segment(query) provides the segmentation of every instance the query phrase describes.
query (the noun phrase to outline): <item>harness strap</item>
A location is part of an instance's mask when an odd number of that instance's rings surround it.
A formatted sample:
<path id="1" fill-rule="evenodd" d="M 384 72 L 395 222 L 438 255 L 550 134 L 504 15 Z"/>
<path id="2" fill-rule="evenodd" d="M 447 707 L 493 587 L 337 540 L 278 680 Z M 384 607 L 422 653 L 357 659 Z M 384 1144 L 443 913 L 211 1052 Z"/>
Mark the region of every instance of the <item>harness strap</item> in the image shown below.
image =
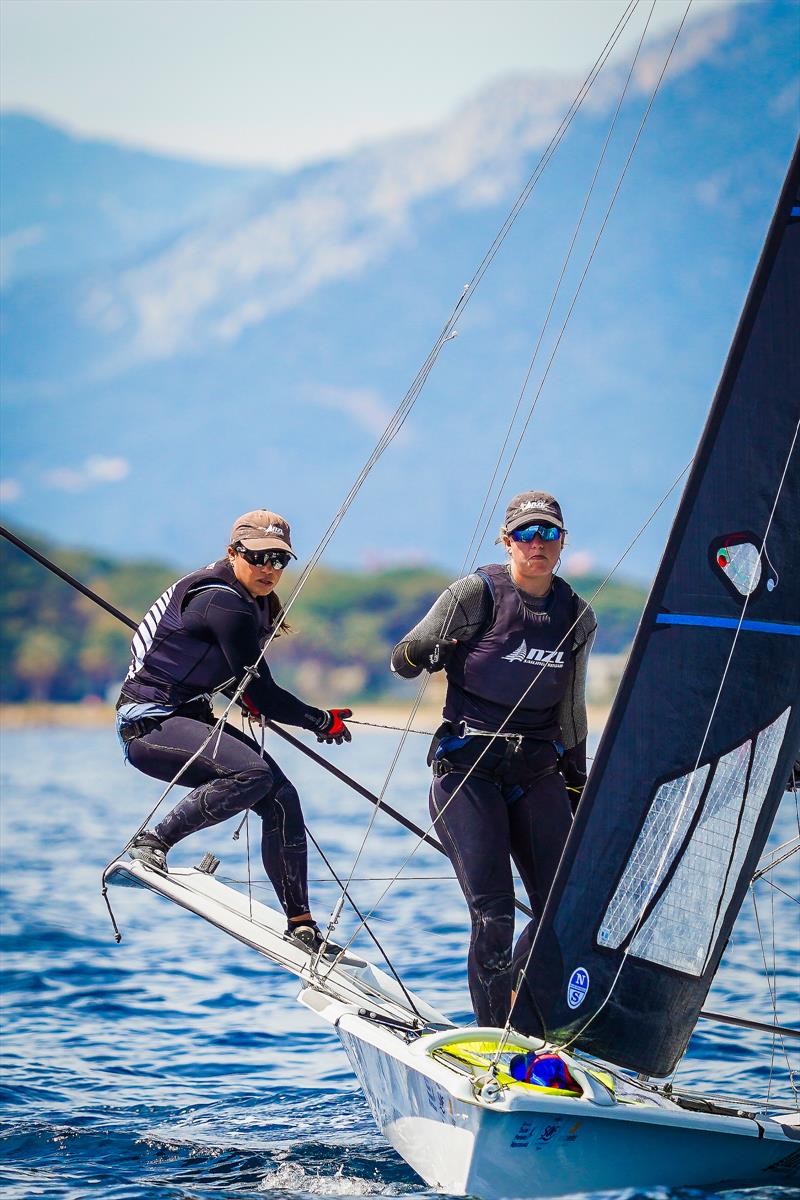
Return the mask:
<path id="1" fill-rule="evenodd" d="M 197 699 L 177 708 L 171 712 L 124 722 L 119 729 L 119 736 L 125 744 L 145 735 L 161 725 L 165 721 L 176 715 L 213 723 L 215 717 L 209 701 Z"/>

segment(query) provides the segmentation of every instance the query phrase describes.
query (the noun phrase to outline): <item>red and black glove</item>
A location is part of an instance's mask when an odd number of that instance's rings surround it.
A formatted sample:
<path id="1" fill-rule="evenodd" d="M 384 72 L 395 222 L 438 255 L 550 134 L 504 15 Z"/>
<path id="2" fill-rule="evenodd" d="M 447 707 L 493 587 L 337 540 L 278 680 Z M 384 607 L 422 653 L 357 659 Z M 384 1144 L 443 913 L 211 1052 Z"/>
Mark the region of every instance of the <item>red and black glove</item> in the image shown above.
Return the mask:
<path id="1" fill-rule="evenodd" d="M 324 742 L 329 745 L 335 743 L 339 745 L 352 740 L 352 734 L 344 722 L 353 715 L 349 708 L 335 708 L 323 711 L 323 723 L 318 725 L 315 730 L 318 742 Z"/>

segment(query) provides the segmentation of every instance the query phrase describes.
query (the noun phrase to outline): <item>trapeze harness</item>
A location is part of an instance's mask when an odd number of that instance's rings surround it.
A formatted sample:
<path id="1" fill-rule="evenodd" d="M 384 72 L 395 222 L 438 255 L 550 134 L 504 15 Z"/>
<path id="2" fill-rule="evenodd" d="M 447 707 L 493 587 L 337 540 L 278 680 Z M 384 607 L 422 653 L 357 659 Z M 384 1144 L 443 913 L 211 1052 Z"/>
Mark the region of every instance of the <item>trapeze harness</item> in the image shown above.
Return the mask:
<path id="1" fill-rule="evenodd" d="M 435 734 L 427 759 L 437 779 L 454 772 L 494 781 L 520 767 L 535 743 L 551 743 L 560 759 L 564 752 L 557 712 L 571 674 L 573 630 L 579 614 L 579 599 L 571 587 L 557 576 L 542 609 L 527 607 L 504 565 L 492 564 L 476 570 L 493 597 L 493 617 L 479 636 L 457 646 L 447 666 L 448 685 L 443 713 L 445 720 Z M 528 777 L 529 782 L 558 770 L 558 762 Z M 525 790 L 520 783 L 508 797 L 510 803 Z M 487 749 L 485 738 L 495 739 Z"/>
<path id="2" fill-rule="evenodd" d="M 132 659 L 117 706 L 120 716 L 119 732 L 123 741 L 127 742 L 148 732 L 166 715 L 183 715 L 213 722 L 211 694 L 228 682 L 233 683 L 230 665 L 219 642 L 187 627 L 184 609 L 193 596 L 210 589 L 223 589 L 237 594 L 251 611 L 258 630 L 258 645 L 263 645 L 271 630 L 267 606 L 259 605 L 236 577 L 226 558 L 182 578 L 164 591 L 147 612 L 132 639 Z"/>

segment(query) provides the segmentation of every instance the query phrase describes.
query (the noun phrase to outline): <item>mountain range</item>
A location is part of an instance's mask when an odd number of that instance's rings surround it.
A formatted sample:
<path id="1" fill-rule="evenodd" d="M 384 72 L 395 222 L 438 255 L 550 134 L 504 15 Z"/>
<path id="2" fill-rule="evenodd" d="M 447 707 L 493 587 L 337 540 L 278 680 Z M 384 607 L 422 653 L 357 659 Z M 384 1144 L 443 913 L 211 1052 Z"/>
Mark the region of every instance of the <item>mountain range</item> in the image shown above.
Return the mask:
<path id="1" fill-rule="evenodd" d="M 322 536 L 545 149 L 582 81 L 554 75 L 509 77 L 477 95 L 439 126 L 292 172 L 232 168 L 175 160 L 86 139 L 19 112 L 0 117 L 2 248 L 3 519 L 65 543 L 136 555 L 162 556 L 187 567 L 219 555 L 237 513 L 262 505 L 289 517 L 301 561 Z M 554 491 L 566 510 L 572 573 L 615 562 L 691 457 L 720 373 L 798 129 L 798 4 L 779 1 L 721 9 L 683 32 L 638 141 L 637 133 L 670 43 L 649 39 L 633 73 L 534 367 L 522 410 L 534 399 L 556 341 L 558 348 L 478 557 L 488 561 L 504 498 L 528 486 Z M 349 567 L 432 561 L 452 572 L 460 569 L 630 65 L 631 51 L 612 56 L 474 293 L 405 425 L 375 467 L 328 549 L 326 562 Z M 654 569 L 678 488 L 624 560 L 622 571 L 645 579 Z M 634 141 L 634 152 L 596 252 L 594 239 Z M 562 340 L 558 335 L 590 259 Z"/>

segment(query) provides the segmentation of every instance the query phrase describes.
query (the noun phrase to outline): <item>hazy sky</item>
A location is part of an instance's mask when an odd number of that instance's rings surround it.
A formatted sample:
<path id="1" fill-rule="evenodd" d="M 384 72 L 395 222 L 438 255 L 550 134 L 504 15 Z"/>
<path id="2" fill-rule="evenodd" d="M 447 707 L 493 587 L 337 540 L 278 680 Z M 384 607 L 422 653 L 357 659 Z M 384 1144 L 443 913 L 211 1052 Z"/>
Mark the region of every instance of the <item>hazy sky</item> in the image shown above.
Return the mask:
<path id="1" fill-rule="evenodd" d="M 434 123 L 493 78 L 512 71 L 581 69 L 591 64 L 626 5 L 625 0 L 0 0 L 0 101 L 4 108 L 23 109 L 60 122 L 80 134 L 109 138 L 157 150 L 216 160 L 293 166 L 379 137 Z M 651 31 L 663 31 L 679 22 L 687 0 L 657 0 Z M 733 0 L 694 0 L 690 16 L 695 20 Z"/>

